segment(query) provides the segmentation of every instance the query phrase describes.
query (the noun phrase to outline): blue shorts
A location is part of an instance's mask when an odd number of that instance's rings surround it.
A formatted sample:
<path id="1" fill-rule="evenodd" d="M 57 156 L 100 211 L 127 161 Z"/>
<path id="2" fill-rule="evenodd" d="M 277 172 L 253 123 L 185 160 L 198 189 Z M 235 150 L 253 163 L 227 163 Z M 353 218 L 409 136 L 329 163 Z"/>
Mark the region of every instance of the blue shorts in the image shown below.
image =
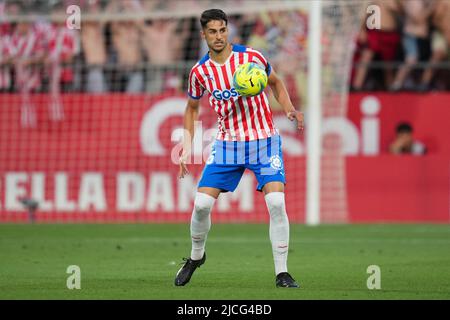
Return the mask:
<path id="1" fill-rule="evenodd" d="M 276 181 L 286 184 L 284 166 L 281 147 L 281 138 L 279 134 L 265 139 L 244 142 L 238 141 L 226 141 L 216 140 L 213 147 L 202 174 L 198 187 L 209 187 L 232 192 L 236 189 L 246 168 L 253 171 L 258 182 L 256 190 L 261 191 L 265 184 Z"/>

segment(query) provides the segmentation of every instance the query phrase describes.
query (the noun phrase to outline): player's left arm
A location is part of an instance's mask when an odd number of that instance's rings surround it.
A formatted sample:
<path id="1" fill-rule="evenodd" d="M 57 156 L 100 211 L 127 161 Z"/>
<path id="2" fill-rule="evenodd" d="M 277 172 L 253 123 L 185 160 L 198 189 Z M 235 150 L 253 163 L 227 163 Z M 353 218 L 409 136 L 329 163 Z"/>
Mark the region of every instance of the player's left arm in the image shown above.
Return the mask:
<path id="1" fill-rule="evenodd" d="M 288 118 L 292 121 L 297 119 L 297 125 L 299 130 L 304 130 L 304 117 L 303 113 L 295 109 L 292 103 L 286 88 L 283 82 L 275 72 L 273 69 L 272 69 L 268 78 L 268 82 L 273 92 L 275 97 L 278 102 L 282 107 Z"/>

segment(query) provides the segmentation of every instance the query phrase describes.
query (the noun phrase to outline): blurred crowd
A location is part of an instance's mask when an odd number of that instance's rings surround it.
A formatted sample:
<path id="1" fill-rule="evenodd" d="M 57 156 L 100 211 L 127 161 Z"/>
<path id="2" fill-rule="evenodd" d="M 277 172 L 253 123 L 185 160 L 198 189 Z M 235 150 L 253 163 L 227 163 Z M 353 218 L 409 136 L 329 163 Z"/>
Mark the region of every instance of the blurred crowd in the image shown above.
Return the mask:
<path id="1" fill-rule="evenodd" d="M 446 0 L 376 0 L 369 3 L 379 7 L 381 18 L 380 29 L 368 29 L 365 20 L 357 40 L 357 50 L 355 55 L 352 79 L 352 89 L 356 91 L 365 90 L 388 90 L 393 92 L 404 90 L 424 92 L 432 90 L 450 90 L 450 1 Z"/>
<path id="2" fill-rule="evenodd" d="M 76 1 L 54 0 L 43 1 L 33 0 L 24 1 L 0 0 L 0 92 L 22 92 L 25 99 L 30 92 L 51 92 L 57 110 L 59 92 L 79 92 L 100 93 L 104 92 L 151 93 L 179 91 L 185 90 L 187 75 L 192 65 L 208 51 L 200 36 L 198 17 L 171 18 L 161 17 L 142 19 L 133 18 L 105 20 L 82 18 L 80 31 L 66 28 L 65 21 L 52 22 L 37 18 L 32 21 L 8 21 L 1 18 L 10 15 L 32 16 L 35 11 L 46 12 L 48 16 L 66 14 L 65 10 L 68 5 L 75 2 L 80 6 L 83 15 L 108 14 L 116 17 L 121 14 L 129 17 L 144 12 L 171 12 L 181 1 L 165 0 L 80 0 Z M 449 69 L 441 66 L 449 61 L 450 21 L 450 0 L 377 0 L 372 2 L 381 8 L 381 30 L 368 30 L 364 22 L 358 37 L 351 82 L 352 90 L 393 90 L 415 89 L 425 91 L 433 89 L 449 90 Z M 295 103 L 303 96 L 306 86 L 307 14 L 300 10 L 286 11 L 270 11 L 258 14 L 230 14 L 229 29 L 231 42 L 242 43 L 262 51 L 284 79 Z M 183 7 L 201 13 L 198 0 L 183 0 Z M 245 0 L 230 0 L 235 7 L 241 5 Z"/>
<path id="3" fill-rule="evenodd" d="M 184 90 L 188 73 L 193 64 L 207 52 L 207 48 L 201 38 L 198 17 L 137 19 L 132 15 L 144 12 L 157 12 L 162 9 L 170 12 L 172 4 L 195 10 L 198 0 L 170 1 L 119 0 L 113 1 L 91 0 L 77 0 L 83 15 L 80 31 L 67 29 L 63 21 L 56 23 L 37 18 L 29 21 L 2 22 L 1 17 L 11 15 L 33 17 L 33 10 L 43 11 L 41 1 L 0 1 L 0 68 L 1 74 L 0 91 L 5 92 L 52 92 L 52 87 L 56 92 L 79 91 L 92 93 L 113 92 L 137 93 L 142 92 L 155 93 L 170 90 Z M 293 64 L 297 64 L 292 54 L 297 48 L 287 43 L 291 39 L 295 45 L 298 39 L 294 38 L 299 28 L 302 34 L 301 41 L 306 40 L 306 15 L 274 12 L 263 14 L 231 14 L 229 22 L 230 41 L 236 43 L 244 43 L 259 49 L 275 61 L 286 61 L 278 52 L 287 52 Z M 47 1 L 49 16 L 65 14 L 65 9 L 69 2 L 65 1 L 53 1 L 52 5 Z M 96 14 L 113 16 L 124 15 L 129 18 L 108 21 L 85 18 Z M 235 0 L 237 6 L 243 0 Z M 298 26 L 292 29 L 291 22 Z M 283 69 L 293 70 L 291 66 Z M 204 0 L 200 4 L 206 5 Z M 197 12 L 201 12 L 200 6 Z"/>

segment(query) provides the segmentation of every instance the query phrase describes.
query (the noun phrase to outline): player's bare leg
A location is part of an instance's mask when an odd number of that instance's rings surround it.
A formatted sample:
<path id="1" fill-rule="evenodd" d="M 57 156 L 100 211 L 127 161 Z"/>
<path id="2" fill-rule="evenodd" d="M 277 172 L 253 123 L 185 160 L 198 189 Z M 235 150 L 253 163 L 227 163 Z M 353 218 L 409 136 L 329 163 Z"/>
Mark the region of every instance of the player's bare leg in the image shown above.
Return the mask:
<path id="1" fill-rule="evenodd" d="M 353 88 L 356 90 L 361 90 L 363 87 L 366 77 L 368 71 L 368 67 L 367 64 L 371 62 L 374 56 L 374 52 L 373 51 L 368 49 L 364 49 L 361 56 L 360 63 L 360 64 L 357 69 L 356 72 L 353 82 Z"/>
<path id="2" fill-rule="evenodd" d="M 188 283 L 194 271 L 204 263 L 206 259 L 205 248 L 206 239 L 211 226 L 211 222 L 210 213 L 215 201 L 218 197 L 221 191 L 220 189 L 206 187 L 199 188 L 194 201 L 194 207 L 191 218 L 191 223 L 190 228 L 192 244 L 191 254 L 190 258 L 185 259 L 185 262 L 182 268 L 178 271 L 175 281 L 175 286 L 183 286 Z"/>
<path id="3" fill-rule="evenodd" d="M 263 187 L 262 191 L 264 192 L 266 204 L 270 215 L 270 225 L 269 230 L 272 247 L 274 262 L 275 266 L 276 282 L 276 287 L 286 287 L 295 288 L 299 286 L 287 271 L 287 263 L 289 244 L 289 222 L 286 210 L 284 188 L 284 184 L 280 182 L 269 182 Z"/>

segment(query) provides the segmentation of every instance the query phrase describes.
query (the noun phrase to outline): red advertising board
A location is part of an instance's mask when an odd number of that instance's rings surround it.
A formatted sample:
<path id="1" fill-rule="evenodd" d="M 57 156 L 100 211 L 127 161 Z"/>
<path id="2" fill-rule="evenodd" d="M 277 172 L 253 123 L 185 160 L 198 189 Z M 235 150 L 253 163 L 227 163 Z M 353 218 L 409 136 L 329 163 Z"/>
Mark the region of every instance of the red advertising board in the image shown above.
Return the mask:
<path id="1" fill-rule="evenodd" d="M 63 96 L 64 120 L 53 121 L 48 110 L 49 97 L 42 95 L 32 97 L 37 109 L 37 124 L 33 127 L 23 126 L 20 96 L 1 94 L 0 100 L 0 222 L 26 222 L 29 216 L 20 200 L 26 197 L 39 201 L 36 220 L 45 222 L 189 222 L 196 185 L 214 135 L 216 120 L 207 105 L 203 106 L 202 122 L 198 124 L 198 136 L 194 142 L 194 156 L 190 167 L 192 174 L 184 179 L 177 179 L 178 167 L 174 162 L 179 150 L 185 97 L 111 94 L 107 95 L 72 94 Z M 327 118 L 324 122 L 324 135 L 335 133 L 342 135 L 346 154 L 346 193 L 348 222 L 449 222 L 450 168 L 450 152 L 448 120 L 450 116 L 450 95 L 442 94 L 416 95 L 410 94 L 388 95 L 359 95 L 350 95 L 348 117 L 343 119 Z M 282 114 L 275 112 L 275 121 L 282 135 L 287 179 L 287 207 L 291 222 L 304 222 L 305 208 L 306 173 L 304 137 L 300 136 Z M 263 196 L 255 190 L 256 182 L 251 173 L 246 173 L 236 193 L 221 196 L 214 209 L 213 220 L 217 222 L 268 222 Z M 428 146 L 428 155 L 419 157 L 388 155 L 386 151 L 399 121 L 410 121 L 415 129 L 415 136 Z"/>

